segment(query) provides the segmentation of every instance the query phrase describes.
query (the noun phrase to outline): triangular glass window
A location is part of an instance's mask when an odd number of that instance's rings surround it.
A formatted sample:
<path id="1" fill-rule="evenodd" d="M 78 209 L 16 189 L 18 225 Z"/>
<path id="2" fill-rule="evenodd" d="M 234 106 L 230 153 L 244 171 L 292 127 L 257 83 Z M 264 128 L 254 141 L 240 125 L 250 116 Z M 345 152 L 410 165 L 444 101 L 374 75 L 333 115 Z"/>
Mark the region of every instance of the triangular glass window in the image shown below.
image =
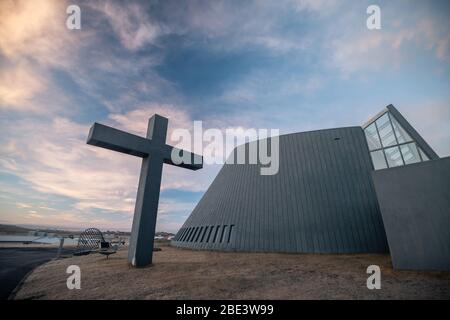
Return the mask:
<path id="1" fill-rule="evenodd" d="M 409 133 L 402 127 L 391 111 L 387 110 L 381 113 L 364 127 L 364 131 L 372 160 L 373 166 L 375 170 L 406 165 L 431 160 L 411 137 Z"/>
<path id="2" fill-rule="evenodd" d="M 407 132 L 406 132 L 392 115 L 390 115 L 392 123 L 398 142 L 399 143 L 403 143 L 412 141 L 412 139 Z"/>
<path id="3" fill-rule="evenodd" d="M 419 146 L 418 149 L 422 159 L 422 161 L 426 161 L 430 160 L 429 158 L 423 151 Z"/>
<path id="4" fill-rule="evenodd" d="M 369 150 L 373 150 L 381 148 L 381 144 L 380 141 L 375 124 L 374 122 L 365 129 L 365 133 L 369 148 Z"/>
<path id="5" fill-rule="evenodd" d="M 391 123 L 389 119 L 388 113 L 386 113 L 383 115 L 375 122 L 380 136 L 383 147 L 385 147 L 392 146 L 397 144 L 393 129 Z"/>
<path id="6" fill-rule="evenodd" d="M 410 164 L 420 162 L 421 160 L 415 143 L 410 143 L 402 145 L 401 145 L 400 149 L 401 149 L 402 154 L 405 164 Z"/>

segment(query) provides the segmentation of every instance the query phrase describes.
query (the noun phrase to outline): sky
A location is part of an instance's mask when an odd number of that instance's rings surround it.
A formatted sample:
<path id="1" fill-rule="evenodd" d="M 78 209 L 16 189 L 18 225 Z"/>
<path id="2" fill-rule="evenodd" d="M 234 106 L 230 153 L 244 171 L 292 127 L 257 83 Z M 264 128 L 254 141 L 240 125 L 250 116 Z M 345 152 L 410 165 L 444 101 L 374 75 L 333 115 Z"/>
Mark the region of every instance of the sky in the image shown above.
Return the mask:
<path id="1" fill-rule="evenodd" d="M 42 225 L 72 228 L 98 227 L 102 229 L 129 230 L 131 226 L 140 167 L 139 158 L 87 145 L 86 140 L 89 128 L 94 121 L 145 136 L 148 118 L 157 113 L 169 118 L 168 144 L 173 130 L 179 128 L 192 129 L 194 120 L 203 121 L 204 128 L 278 128 L 281 134 L 336 127 L 360 125 L 387 105 L 392 104 L 402 113 L 441 157 L 450 155 L 450 1 L 283 0 L 279 1 L 59 1 L 19 1 L 1 0 L 0 6 L 0 223 Z M 208 165 L 198 172 L 164 165 L 157 231 L 177 232 L 218 172 L 220 165 Z M 366 27 L 367 7 L 375 3 L 381 8 L 381 30 L 370 30 Z M 78 5 L 81 10 L 81 30 L 69 30 L 66 26 L 68 5 Z"/>

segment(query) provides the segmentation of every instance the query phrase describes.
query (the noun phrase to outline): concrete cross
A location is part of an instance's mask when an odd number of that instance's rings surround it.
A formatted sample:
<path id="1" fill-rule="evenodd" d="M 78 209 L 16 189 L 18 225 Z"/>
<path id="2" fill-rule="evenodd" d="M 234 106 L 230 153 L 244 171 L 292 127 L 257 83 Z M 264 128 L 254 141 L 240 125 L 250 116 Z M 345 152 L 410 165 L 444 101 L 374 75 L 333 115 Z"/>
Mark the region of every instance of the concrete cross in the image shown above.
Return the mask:
<path id="1" fill-rule="evenodd" d="M 135 135 L 100 124 L 94 123 L 90 130 L 87 142 L 88 144 L 136 156 L 143 158 L 140 175 L 128 254 L 128 262 L 137 267 L 142 267 L 152 263 L 153 248 L 162 172 L 163 163 L 169 164 L 193 170 L 202 169 L 203 157 L 165 144 L 168 124 L 168 119 L 156 114 L 149 119 L 146 138 Z M 183 162 L 175 164 L 172 160 L 172 154 L 177 154 L 183 159 L 190 159 L 189 163 Z"/>

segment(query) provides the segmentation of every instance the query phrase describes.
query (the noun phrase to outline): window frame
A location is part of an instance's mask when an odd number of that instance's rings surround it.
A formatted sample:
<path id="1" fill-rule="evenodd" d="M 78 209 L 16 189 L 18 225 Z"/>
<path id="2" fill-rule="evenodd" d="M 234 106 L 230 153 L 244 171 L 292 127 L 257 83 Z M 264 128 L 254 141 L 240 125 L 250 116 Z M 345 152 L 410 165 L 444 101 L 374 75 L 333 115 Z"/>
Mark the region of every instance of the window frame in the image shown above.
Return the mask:
<path id="1" fill-rule="evenodd" d="M 363 127 L 367 144 L 369 150 L 369 154 L 374 170 L 379 170 L 393 168 L 427 161 L 432 160 L 423 150 L 413 138 L 409 132 L 405 130 L 398 120 L 393 116 L 389 110 L 387 110 L 380 114 L 369 123 Z M 384 144 L 380 134 L 380 130 L 377 121 L 385 115 L 387 116 L 388 122 L 392 131 L 395 140 L 395 144 L 384 146 Z M 418 153 L 420 161 L 412 163 L 406 163 L 404 156 L 402 152 L 402 146 L 408 145 L 410 144 L 414 144 Z M 402 164 L 394 166 L 390 166 L 386 153 L 386 149 L 397 147 L 401 158 Z M 367 138 L 367 130 L 370 126 L 374 125 L 378 138 L 379 148 L 370 149 L 369 142 Z M 381 151 L 384 157 L 385 164 L 385 168 L 376 169 L 373 160 L 372 153 Z M 400 142 L 392 119 L 394 119 L 398 127 L 397 129 L 400 133 L 402 129 L 408 135 L 411 140 Z M 422 152 L 423 153 L 428 159 L 423 160 Z"/>

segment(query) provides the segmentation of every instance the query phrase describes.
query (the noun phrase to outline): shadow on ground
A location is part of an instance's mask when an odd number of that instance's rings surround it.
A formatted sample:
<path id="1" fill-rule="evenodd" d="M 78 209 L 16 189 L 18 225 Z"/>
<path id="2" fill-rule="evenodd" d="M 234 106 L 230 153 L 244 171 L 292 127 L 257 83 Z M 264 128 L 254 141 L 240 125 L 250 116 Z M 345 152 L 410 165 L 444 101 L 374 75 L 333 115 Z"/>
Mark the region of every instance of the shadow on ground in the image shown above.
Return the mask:
<path id="1" fill-rule="evenodd" d="M 6 300 L 23 278 L 27 274 L 36 267 L 56 257 L 58 249 L 57 248 L 19 247 L 21 248 L 0 248 L 0 300 Z M 67 254 L 71 253 L 71 250 L 64 249 L 62 253 Z"/>

